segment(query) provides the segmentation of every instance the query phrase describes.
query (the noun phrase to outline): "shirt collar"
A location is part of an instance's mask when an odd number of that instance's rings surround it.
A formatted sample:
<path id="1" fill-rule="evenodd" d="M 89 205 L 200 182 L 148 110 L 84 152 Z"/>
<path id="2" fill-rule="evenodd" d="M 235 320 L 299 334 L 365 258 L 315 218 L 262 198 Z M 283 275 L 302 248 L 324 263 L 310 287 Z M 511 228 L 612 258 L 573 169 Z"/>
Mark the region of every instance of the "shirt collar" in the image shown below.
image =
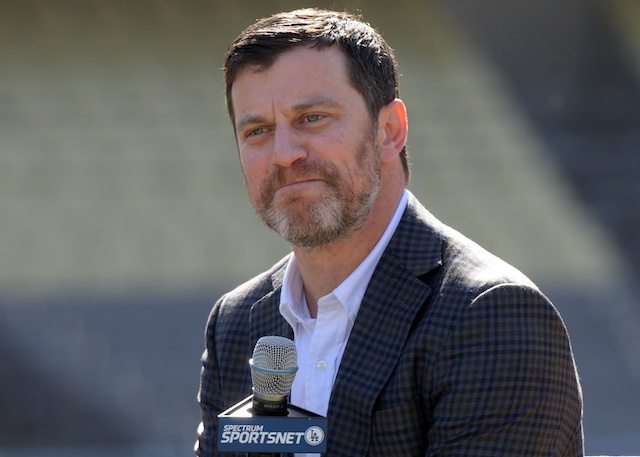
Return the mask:
<path id="1" fill-rule="evenodd" d="M 284 275 L 280 299 L 280 313 L 295 331 L 297 324 L 311 319 L 310 314 L 306 305 L 306 300 L 304 299 L 302 278 L 294 254 L 289 259 Z"/>

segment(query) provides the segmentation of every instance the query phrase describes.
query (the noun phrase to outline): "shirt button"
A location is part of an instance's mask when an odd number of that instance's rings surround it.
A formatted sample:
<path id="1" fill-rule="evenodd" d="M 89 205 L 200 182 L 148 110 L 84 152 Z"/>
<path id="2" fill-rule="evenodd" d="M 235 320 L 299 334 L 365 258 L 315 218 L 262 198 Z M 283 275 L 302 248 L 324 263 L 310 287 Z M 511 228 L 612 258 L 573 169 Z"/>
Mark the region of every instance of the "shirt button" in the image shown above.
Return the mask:
<path id="1" fill-rule="evenodd" d="M 327 369 L 328 365 L 329 364 L 325 361 L 327 360 L 318 360 L 316 364 L 316 369 L 319 371 L 324 371 Z"/>

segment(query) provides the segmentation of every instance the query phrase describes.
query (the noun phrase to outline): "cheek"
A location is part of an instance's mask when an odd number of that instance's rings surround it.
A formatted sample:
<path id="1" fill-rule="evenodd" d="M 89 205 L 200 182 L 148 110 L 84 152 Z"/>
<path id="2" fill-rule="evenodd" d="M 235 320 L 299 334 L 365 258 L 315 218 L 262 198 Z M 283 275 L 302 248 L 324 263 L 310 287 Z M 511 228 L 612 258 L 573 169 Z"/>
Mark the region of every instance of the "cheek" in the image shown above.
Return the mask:
<path id="1" fill-rule="evenodd" d="M 261 183 L 266 175 L 266 169 L 264 164 L 259 160 L 259 156 L 255 155 L 241 154 L 240 158 L 242 170 L 244 175 L 248 191 L 249 191 L 250 195 L 256 195 L 258 194 Z"/>

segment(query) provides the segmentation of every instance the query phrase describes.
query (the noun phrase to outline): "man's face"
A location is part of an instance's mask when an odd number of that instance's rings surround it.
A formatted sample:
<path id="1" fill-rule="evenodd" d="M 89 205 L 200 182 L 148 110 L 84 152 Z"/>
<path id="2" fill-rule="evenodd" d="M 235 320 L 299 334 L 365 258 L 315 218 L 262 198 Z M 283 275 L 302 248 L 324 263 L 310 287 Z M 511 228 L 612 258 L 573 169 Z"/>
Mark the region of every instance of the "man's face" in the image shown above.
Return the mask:
<path id="1" fill-rule="evenodd" d="M 380 156 L 376 145 L 377 123 L 372 121 L 362 96 L 349 84 L 344 57 L 336 47 L 318 49 L 299 47 L 282 54 L 271 67 L 260 72 L 251 66 L 240 71 L 232 87 L 232 99 L 235 110 L 235 123 L 240 157 L 251 201 L 264 222 L 295 246 L 306 248 L 317 248 L 347 237 L 364 225 L 372 209 L 380 187 Z"/>

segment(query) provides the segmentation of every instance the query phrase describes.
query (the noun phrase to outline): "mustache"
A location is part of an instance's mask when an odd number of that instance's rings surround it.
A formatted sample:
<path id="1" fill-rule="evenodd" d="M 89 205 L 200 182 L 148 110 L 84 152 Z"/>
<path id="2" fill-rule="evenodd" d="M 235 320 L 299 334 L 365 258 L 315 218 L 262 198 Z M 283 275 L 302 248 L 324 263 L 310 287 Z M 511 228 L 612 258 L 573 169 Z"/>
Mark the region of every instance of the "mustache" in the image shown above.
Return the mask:
<path id="1" fill-rule="evenodd" d="M 336 181 L 339 173 L 333 165 L 327 162 L 315 159 L 314 161 L 304 161 L 293 165 L 287 168 L 276 168 L 272 170 L 265 180 L 261 188 L 261 194 L 263 199 L 270 199 L 279 188 L 294 182 L 307 179 L 319 179 L 325 181 L 332 187 Z"/>

